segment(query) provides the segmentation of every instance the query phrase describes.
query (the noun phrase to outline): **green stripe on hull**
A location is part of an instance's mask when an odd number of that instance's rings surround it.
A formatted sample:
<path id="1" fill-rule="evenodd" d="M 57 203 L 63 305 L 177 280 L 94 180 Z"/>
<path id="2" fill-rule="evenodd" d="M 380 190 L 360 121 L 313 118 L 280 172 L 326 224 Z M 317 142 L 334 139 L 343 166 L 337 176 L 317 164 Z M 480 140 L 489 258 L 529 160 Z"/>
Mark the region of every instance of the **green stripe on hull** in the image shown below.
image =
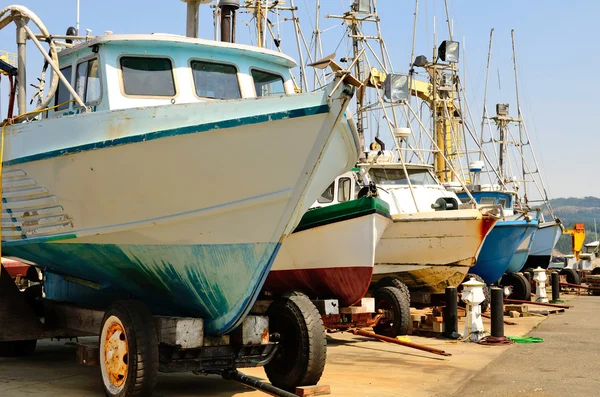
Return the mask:
<path id="1" fill-rule="evenodd" d="M 299 224 L 293 232 L 297 232 L 333 223 L 355 218 L 374 213 L 377 213 L 391 219 L 389 205 L 384 201 L 375 197 L 363 197 L 358 199 L 323 207 L 312 209 L 306 212 L 302 218 Z"/>

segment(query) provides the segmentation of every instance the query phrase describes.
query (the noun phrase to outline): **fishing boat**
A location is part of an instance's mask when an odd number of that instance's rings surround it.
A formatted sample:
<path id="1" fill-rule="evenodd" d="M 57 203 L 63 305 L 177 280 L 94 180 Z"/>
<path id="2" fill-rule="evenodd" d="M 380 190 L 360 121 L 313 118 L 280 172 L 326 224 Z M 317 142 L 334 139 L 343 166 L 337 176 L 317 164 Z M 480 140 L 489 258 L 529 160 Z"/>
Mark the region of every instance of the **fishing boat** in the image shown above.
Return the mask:
<path id="1" fill-rule="evenodd" d="M 563 227 L 560 221 L 556 220 L 553 222 L 539 222 L 538 229 L 535 233 L 535 238 L 531 246 L 530 252 L 525 264 L 524 268 L 534 268 L 541 267 L 545 269 L 549 266 L 551 260 L 552 252 L 563 232 Z"/>
<path id="2" fill-rule="evenodd" d="M 153 314 L 203 318 L 206 335 L 222 335 L 237 327 L 249 311 L 286 236 L 294 230 L 304 213 L 336 176 L 350 169 L 358 157 L 357 139 L 345 112 L 354 88 L 339 79 L 321 90 L 297 95 L 289 76 L 296 62 L 281 53 L 240 44 L 164 34 L 142 34 L 66 37 L 66 43 L 54 40 L 38 17 L 25 7 L 10 6 L 0 12 L 16 20 L 32 20 L 48 43 L 52 77 L 34 114 L 26 113 L 25 84 L 19 84 L 18 113 L 4 129 L 2 253 L 34 262 L 47 271 L 46 298 L 58 301 L 79 302 L 93 308 L 105 308 L 112 301 L 132 297 L 148 306 Z M 20 34 L 42 46 L 27 25 Z M 25 65 L 20 63 L 14 71 L 19 82 L 24 76 Z"/>
<path id="3" fill-rule="evenodd" d="M 522 245 L 529 247 L 529 242 L 538 225 L 537 221 L 524 213 L 515 212 L 514 205 L 516 197 L 514 193 L 503 191 L 494 191 L 492 187 L 483 185 L 483 191 L 470 191 L 480 205 L 490 205 L 494 204 L 502 206 L 503 218 L 498 221 L 486 239 L 477 257 L 476 264 L 471 268 L 470 273 L 480 276 L 486 284 L 493 284 L 499 281 L 508 269 L 516 253 Z M 521 255 L 515 262 L 515 267 L 522 266 L 527 256 Z M 466 197 L 465 193 L 459 193 L 458 197 Z"/>
<path id="4" fill-rule="evenodd" d="M 388 204 L 380 198 L 368 196 L 357 198 L 355 174 L 350 172 L 338 177 L 325 191 L 303 218 L 292 234 L 285 239 L 264 285 L 264 290 L 277 294 L 293 291 L 300 291 L 312 298 L 333 298 L 338 300 L 340 306 L 350 306 L 356 303 L 366 295 L 371 281 L 376 247 L 384 232 L 392 222 Z"/>
<path id="5" fill-rule="evenodd" d="M 424 165 L 384 162 L 369 164 L 368 176 L 381 188 L 380 196 L 390 205 L 393 223 L 385 232 L 377 248 L 373 280 L 377 281 L 386 276 L 395 276 L 410 289 L 436 294 L 443 293 L 446 287 L 459 285 L 474 264 L 477 256 L 486 238 L 495 226 L 497 220 L 492 209 L 489 214 L 468 204 L 463 205 L 456 194 L 445 189 L 432 173 L 432 166 Z M 412 189 L 407 185 L 410 178 Z"/>

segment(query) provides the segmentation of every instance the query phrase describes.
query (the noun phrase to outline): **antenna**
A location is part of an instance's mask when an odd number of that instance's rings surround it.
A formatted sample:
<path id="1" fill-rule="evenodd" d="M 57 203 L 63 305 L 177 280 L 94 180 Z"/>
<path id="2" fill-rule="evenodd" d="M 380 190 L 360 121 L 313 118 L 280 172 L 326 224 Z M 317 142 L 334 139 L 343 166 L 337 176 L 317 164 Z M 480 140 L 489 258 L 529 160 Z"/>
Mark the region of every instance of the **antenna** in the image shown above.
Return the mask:
<path id="1" fill-rule="evenodd" d="M 76 34 L 79 35 L 80 27 L 80 0 L 76 0 Z"/>

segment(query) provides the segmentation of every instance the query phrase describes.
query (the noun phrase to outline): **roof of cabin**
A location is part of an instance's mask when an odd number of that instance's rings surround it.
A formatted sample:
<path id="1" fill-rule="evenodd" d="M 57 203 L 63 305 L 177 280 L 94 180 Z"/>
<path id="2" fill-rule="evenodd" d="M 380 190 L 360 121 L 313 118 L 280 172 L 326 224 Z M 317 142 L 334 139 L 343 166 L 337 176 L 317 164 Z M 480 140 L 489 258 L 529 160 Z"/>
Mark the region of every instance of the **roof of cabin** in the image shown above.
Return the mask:
<path id="1" fill-rule="evenodd" d="M 362 166 L 367 167 L 370 169 L 376 168 L 397 169 L 404 169 L 403 164 L 399 162 L 376 162 L 374 163 L 359 163 L 358 166 Z M 433 169 L 433 166 L 428 164 L 406 163 L 405 162 L 405 166 L 407 170 L 424 169 Z"/>
<path id="2" fill-rule="evenodd" d="M 142 46 L 147 47 L 151 45 L 158 47 L 173 47 L 194 49 L 197 46 L 204 46 L 211 47 L 216 53 L 223 52 L 230 53 L 230 50 L 239 51 L 240 55 L 258 59 L 263 61 L 270 62 L 289 68 L 297 66 L 293 58 L 279 52 L 271 50 L 248 45 L 185 37 L 185 36 L 166 34 L 110 34 L 112 35 L 97 36 L 87 41 L 80 42 L 72 47 L 60 51 L 59 55 L 64 56 L 74 53 L 84 48 L 112 43 L 119 44 L 125 44 L 128 46 Z"/>

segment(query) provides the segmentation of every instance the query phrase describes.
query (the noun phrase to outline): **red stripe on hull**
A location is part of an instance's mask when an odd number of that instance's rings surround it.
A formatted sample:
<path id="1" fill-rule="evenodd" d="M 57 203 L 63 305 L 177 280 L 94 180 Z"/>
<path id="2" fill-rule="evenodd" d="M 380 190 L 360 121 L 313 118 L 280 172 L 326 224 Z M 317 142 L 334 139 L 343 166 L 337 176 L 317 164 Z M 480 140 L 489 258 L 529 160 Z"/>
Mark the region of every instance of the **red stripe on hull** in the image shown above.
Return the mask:
<path id="1" fill-rule="evenodd" d="M 338 299 L 340 306 L 349 306 L 356 303 L 365 296 L 370 285 L 373 269 L 373 267 L 335 267 L 328 268 L 293 270 L 271 271 L 268 276 L 263 288 L 264 291 L 269 291 L 275 294 L 281 294 L 292 291 L 298 291 L 307 294 L 310 298 L 333 299 Z"/>

